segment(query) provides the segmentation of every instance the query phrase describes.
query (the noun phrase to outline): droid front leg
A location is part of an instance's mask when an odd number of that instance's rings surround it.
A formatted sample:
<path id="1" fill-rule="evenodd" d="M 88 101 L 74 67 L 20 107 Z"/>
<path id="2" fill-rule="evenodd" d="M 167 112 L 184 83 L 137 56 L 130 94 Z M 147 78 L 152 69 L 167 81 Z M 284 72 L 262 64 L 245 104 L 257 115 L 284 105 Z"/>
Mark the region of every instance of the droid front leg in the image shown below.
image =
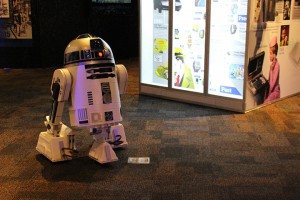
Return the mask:
<path id="1" fill-rule="evenodd" d="M 110 128 L 108 136 L 107 135 L 106 140 L 110 145 L 111 143 L 112 148 L 116 148 L 125 147 L 128 145 L 128 142 L 127 142 L 125 133 L 123 125 L 120 123 L 113 125 Z"/>
<path id="2" fill-rule="evenodd" d="M 72 133 L 72 130 L 61 122 L 62 114 L 63 114 L 64 102 L 68 100 L 70 91 L 71 83 L 71 77 L 69 71 L 65 69 L 59 69 L 55 70 L 51 86 L 51 91 L 53 100 L 52 103 L 51 115 L 46 117 L 45 125 L 48 130 L 39 134 L 38 142 L 36 148 L 37 151 L 45 156 L 50 160 L 54 162 L 69 160 L 77 153 L 75 145 L 75 137 Z"/>
<path id="3" fill-rule="evenodd" d="M 89 156 L 93 159 L 102 164 L 117 161 L 118 159 L 113 149 L 114 148 L 126 147 L 128 144 L 126 140 L 126 138 L 123 125 L 119 123 L 118 124 L 100 127 L 91 129 L 91 134 L 93 135 L 94 141 L 94 142 L 89 153 Z"/>
<path id="4" fill-rule="evenodd" d="M 70 160 L 78 154 L 75 144 L 75 136 L 76 135 L 72 134 L 72 130 L 67 126 L 61 123 L 61 127 L 59 132 L 58 135 L 54 135 L 49 132 L 50 131 L 41 132 L 39 135 L 38 142 L 36 148 L 37 151 L 47 157 L 50 161 L 55 162 Z M 48 115 L 47 117 L 47 121 L 45 121 L 45 125 L 49 119 Z"/>
<path id="5" fill-rule="evenodd" d="M 104 126 L 97 128 L 92 128 L 91 131 L 91 135 L 93 135 L 93 137 L 94 141 L 89 153 L 89 157 L 90 157 L 98 162 L 102 164 L 112 162 L 119 160 L 118 159 L 111 145 L 106 141 L 106 137 L 109 133 L 109 127 L 102 127 Z"/>

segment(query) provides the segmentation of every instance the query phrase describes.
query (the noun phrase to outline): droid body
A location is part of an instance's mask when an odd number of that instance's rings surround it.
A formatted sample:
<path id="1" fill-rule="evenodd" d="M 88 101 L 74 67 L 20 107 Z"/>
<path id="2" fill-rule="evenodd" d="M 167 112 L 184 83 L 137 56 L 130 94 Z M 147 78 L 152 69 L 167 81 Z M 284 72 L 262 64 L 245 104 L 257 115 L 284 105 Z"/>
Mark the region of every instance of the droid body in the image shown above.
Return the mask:
<path id="1" fill-rule="evenodd" d="M 115 65 L 113 54 L 108 44 L 100 38 L 88 34 L 84 34 L 79 36 L 74 40 L 70 42 L 65 51 L 64 64 L 64 68 L 55 70 L 52 81 L 51 90 L 53 100 L 51 113 L 46 118 L 45 124 L 47 128 L 46 133 L 41 131 L 36 149 L 44 155 L 54 162 L 72 159 L 77 153 L 75 142 L 75 136 L 72 132 L 72 130 L 61 122 L 62 115 L 65 102 L 68 100 L 70 121 L 71 126 L 88 128 L 94 139 L 94 142 L 88 155 L 100 163 L 112 162 L 118 160 L 113 148 L 124 147 L 127 143 L 123 125 L 119 123 L 122 121 L 120 95 L 125 93 L 127 78 L 127 73 L 126 68 L 122 65 Z"/>

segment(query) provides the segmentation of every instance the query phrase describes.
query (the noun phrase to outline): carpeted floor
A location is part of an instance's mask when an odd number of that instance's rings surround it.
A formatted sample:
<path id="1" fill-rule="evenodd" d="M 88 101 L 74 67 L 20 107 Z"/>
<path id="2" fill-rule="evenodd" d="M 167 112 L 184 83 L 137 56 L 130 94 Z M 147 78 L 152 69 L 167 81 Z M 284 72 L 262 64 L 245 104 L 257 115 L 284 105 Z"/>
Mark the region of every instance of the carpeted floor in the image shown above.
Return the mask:
<path id="1" fill-rule="evenodd" d="M 129 73 L 128 93 L 122 97 L 123 124 L 126 132 L 129 145 L 126 149 L 121 149 L 116 151 L 119 161 L 111 164 L 101 165 L 91 159 L 87 156 L 92 140 L 87 130 L 75 128 L 79 157 L 71 161 L 59 163 L 52 163 L 39 154 L 35 149 L 39 133 L 45 130 L 43 123 L 45 116 L 50 112 L 50 83 L 54 69 L 0 69 L 0 194 L 0 200 L 19 199 L 139 199 L 143 200 L 172 199 L 180 199 L 184 200 L 193 199 L 288 199 L 300 200 L 300 95 L 295 96 L 277 103 L 246 114 L 240 114 L 222 110 L 159 99 L 138 94 L 138 72 L 137 61 L 133 59 L 122 62 L 127 66 Z M 150 164 L 140 165 L 127 163 L 128 157 L 145 157 L 150 157 Z M 64 122 L 68 123 L 67 113 Z"/>

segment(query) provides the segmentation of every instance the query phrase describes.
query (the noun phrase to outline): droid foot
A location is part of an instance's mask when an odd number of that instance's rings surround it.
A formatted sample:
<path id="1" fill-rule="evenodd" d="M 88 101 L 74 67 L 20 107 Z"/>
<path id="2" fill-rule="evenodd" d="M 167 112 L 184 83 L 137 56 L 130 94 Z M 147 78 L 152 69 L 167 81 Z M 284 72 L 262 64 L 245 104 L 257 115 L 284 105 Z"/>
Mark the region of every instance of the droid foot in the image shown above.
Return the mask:
<path id="1" fill-rule="evenodd" d="M 61 137 L 55 137 L 52 135 L 51 135 L 46 132 L 41 132 L 39 136 L 38 142 L 36 148 L 37 151 L 47 157 L 50 161 L 55 162 L 57 162 L 72 159 L 69 157 L 65 157 L 63 151 L 65 138 Z"/>
<path id="2" fill-rule="evenodd" d="M 55 162 L 63 161 L 67 160 L 71 160 L 72 158 L 77 156 L 78 152 L 75 147 L 75 139 L 73 134 L 71 134 L 72 130 L 68 127 L 66 125 L 62 124 L 59 136 L 55 136 L 47 132 L 41 132 L 39 135 L 38 142 L 36 148 L 37 151 L 47 157 L 50 161 Z"/>
<path id="3" fill-rule="evenodd" d="M 95 141 L 93 144 L 91 149 L 89 153 L 89 157 L 90 157 L 98 162 L 102 164 L 112 162 L 119 160 L 118 159 L 110 144 L 106 143 L 108 142 L 103 142 Z"/>

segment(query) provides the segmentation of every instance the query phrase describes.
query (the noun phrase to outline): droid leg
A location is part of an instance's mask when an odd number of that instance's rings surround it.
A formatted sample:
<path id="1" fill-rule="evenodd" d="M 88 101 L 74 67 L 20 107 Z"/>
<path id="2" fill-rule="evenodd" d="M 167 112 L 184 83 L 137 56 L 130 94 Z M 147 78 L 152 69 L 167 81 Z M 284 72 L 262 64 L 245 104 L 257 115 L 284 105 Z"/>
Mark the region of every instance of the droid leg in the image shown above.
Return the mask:
<path id="1" fill-rule="evenodd" d="M 111 162 L 118 161 L 118 159 L 110 144 L 106 142 L 105 142 L 104 138 L 96 140 L 95 140 L 89 153 L 89 157 L 90 157 L 98 162 L 102 164 Z"/>
<path id="2" fill-rule="evenodd" d="M 95 141 L 94 142 L 91 148 L 89 153 L 89 157 L 90 157 L 98 162 L 102 164 L 112 162 L 119 160 L 118 159 L 112 147 L 105 139 L 105 133 L 102 132 L 103 129 L 100 129 L 100 133 L 99 131 L 96 132 L 99 132 L 95 134 L 95 130 L 94 128 L 93 135 L 94 133 L 93 137 Z"/>
<path id="3" fill-rule="evenodd" d="M 51 115 L 46 117 L 45 125 L 48 130 L 40 133 L 36 149 L 38 152 L 44 155 L 53 162 L 56 162 L 71 159 L 77 152 L 75 146 L 74 135 L 70 133 L 72 130 L 61 122 L 63 111 L 65 101 L 67 101 L 69 96 L 71 84 L 71 76 L 68 70 L 64 69 L 57 69 L 54 73 L 51 86 L 52 97 L 53 99 L 52 104 Z"/>
<path id="4" fill-rule="evenodd" d="M 110 130 L 110 134 L 109 135 L 106 139 L 106 140 L 110 145 L 111 143 L 112 148 L 126 147 L 128 144 L 125 133 L 123 125 L 119 123 L 119 124 L 111 126 Z"/>
<path id="5" fill-rule="evenodd" d="M 61 124 L 61 128 L 58 136 L 54 136 L 48 132 L 41 132 L 39 136 L 38 141 L 36 148 L 37 151 L 47 157 L 50 161 L 55 162 L 63 161 L 72 159 L 78 152 L 76 151 L 74 135 L 73 136 L 72 131 L 70 128 L 63 124 Z"/>
<path id="6" fill-rule="evenodd" d="M 91 129 L 91 135 L 93 135 L 94 140 L 95 140 L 93 144 L 89 153 L 89 156 L 93 159 L 102 164 L 117 161 L 118 159 L 113 149 L 114 148 L 126 147 L 128 145 L 125 134 L 123 125 L 119 123 L 115 124 L 111 124 L 109 125 Z"/>

